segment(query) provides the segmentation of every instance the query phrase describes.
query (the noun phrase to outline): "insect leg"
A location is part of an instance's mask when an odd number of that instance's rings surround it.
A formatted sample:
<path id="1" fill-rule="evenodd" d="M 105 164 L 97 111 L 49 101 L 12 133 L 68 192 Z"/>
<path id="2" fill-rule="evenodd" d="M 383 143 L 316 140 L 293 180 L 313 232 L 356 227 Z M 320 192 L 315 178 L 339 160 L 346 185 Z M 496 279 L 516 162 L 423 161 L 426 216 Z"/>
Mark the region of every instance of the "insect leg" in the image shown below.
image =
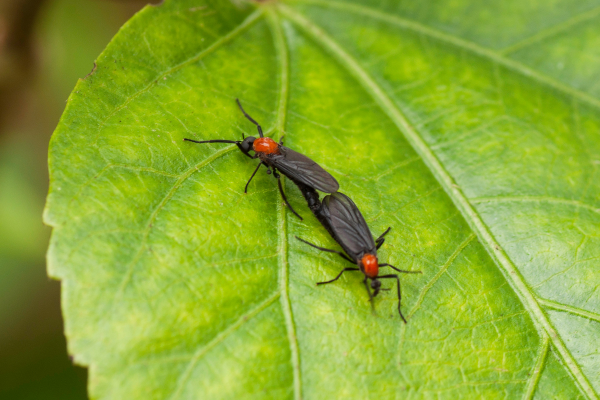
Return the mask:
<path id="1" fill-rule="evenodd" d="M 282 145 L 284 144 L 283 141 L 284 136 L 285 138 L 285 133 L 280 137 L 279 144 Z"/>
<path id="2" fill-rule="evenodd" d="M 352 263 L 354 263 L 354 261 L 352 260 L 347 256 L 343 253 L 339 251 L 320 247 L 307 241 L 296 236 L 295 237 L 296 239 L 301 241 L 319 250 L 332 253 L 335 253 L 339 255 L 346 260 Z"/>
<path id="3" fill-rule="evenodd" d="M 244 193 L 247 193 L 247 189 L 249 184 L 259 169 L 262 164 L 262 162 L 258 164 L 255 170 L 248 181 L 245 187 L 245 189 Z"/>
<path id="4" fill-rule="evenodd" d="M 373 298 L 374 300 L 374 298 L 370 290 L 368 282 L 368 279 L 365 275 L 365 279 L 363 281 L 364 284 L 366 289 L 369 296 L 369 300 L 371 305 L 372 311 L 374 314 L 375 312 L 375 308 Z"/>
<path id="5" fill-rule="evenodd" d="M 276 172 L 275 168 L 273 174 L 275 178 L 277 178 L 279 190 L 282 197 L 285 203 L 290 210 L 301 220 L 303 220 L 303 219 L 292 207 L 289 203 L 284 193 L 281 182 L 280 175 Z"/>
<path id="6" fill-rule="evenodd" d="M 251 122 L 257 126 L 258 131 L 261 138 L 263 137 L 263 132 L 261 126 L 251 117 L 246 113 L 241 104 L 238 98 L 236 101 L 240 109 L 246 118 L 251 121 Z"/>
<path id="7" fill-rule="evenodd" d="M 344 272 L 349 271 L 359 271 L 359 268 L 353 267 L 347 267 L 349 268 L 344 268 L 334 279 L 327 281 L 322 282 L 318 282 L 317 285 L 319 285 L 331 283 L 339 279 Z"/>
<path id="8" fill-rule="evenodd" d="M 398 310 L 401 317 L 405 324 L 407 322 L 401 311 L 401 293 L 400 280 L 398 276 L 394 274 L 389 274 L 391 275 L 385 275 L 377 277 L 380 279 L 396 279 L 397 283 L 398 299 Z"/>
<path id="9" fill-rule="evenodd" d="M 375 240 L 376 244 L 377 244 L 376 249 L 378 249 L 381 247 L 385 240 L 384 236 L 388 234 L 391 229 L 391 227 L 388 227 L 386 231 L 382 234 Z"/>
<path id="10" fill-rule="evenodd" d="M 385 237 L 383 236 L 385 236 L 390 232 L 391 228 L 392 227 L 388 227 L 385 232 L 380 235 L 376 240 L 377 241 L 379 241 Z"/>
<path id="11" fill-rule="evenodd" d="M 401 270 L 392 265 L 385 263 L 381 263 L 383 264 L 379 264 L 379 267 L 384 267 L 388 266 L 397 271 L 403 273 L 422 273 L 422 271 L 413 271 Z"/>

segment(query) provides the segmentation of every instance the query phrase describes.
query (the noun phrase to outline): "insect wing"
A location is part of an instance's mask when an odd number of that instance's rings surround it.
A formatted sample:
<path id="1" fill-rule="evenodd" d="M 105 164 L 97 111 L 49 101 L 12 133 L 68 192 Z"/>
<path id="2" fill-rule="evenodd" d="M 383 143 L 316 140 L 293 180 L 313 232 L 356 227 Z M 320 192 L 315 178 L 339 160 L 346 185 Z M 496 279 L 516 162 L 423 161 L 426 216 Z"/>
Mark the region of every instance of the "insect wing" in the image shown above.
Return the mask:
<path id="1" fill-rule="evenodd" d="M 355 203 L 347 196 L 338 192 L 327 196 L 323 200 L 323 215 L 328 220 L 329 224 L 339 243 L 349 255 L 356 259 L 366 251 L 376 255 L 376 250 L 375 243 L 369 228 L 364 218 Z"/>
<path id="2" fill-rule="evenodd" d="M 274 167 L 281 171 L 285 175 L 293 179 L 301 182 L 309 186 L 326 193 L 334 193 L 339 189 L 339 185 L 335 178 L 321 167 L 314 161 L 302 154 L 283 146 L 279 146 L 281 155 L 275 155 L 271 157 Z"/>

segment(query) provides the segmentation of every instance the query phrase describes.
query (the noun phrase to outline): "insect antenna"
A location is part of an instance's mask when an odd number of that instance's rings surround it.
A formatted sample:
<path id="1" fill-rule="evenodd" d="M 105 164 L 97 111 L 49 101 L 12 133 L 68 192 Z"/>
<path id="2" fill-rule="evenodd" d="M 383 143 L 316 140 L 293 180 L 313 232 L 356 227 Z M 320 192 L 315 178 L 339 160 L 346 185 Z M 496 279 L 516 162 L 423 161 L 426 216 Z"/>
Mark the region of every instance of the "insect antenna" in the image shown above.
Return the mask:
<path id="1" fill-rule="evenodd" d="M 263 132 L 261 126 L 251 117 L 246 113 L 241 104 L 238 98 L 236 101 L 240 109 L 246 118 L 251 121 L 251 122 L 257 126 L 258 131 L 261 138 L 264 137 L 263 134 Z"/>
<path id="2" fill-rule="evenodd" d="M 238 141 L 226 140 L 214 140 L 198 141 L 186 138 L 184 138 L 184 141 L 188 141 L 196 143 L 231 143 L 236 144 L 234 143 L 239 143 Z"/>

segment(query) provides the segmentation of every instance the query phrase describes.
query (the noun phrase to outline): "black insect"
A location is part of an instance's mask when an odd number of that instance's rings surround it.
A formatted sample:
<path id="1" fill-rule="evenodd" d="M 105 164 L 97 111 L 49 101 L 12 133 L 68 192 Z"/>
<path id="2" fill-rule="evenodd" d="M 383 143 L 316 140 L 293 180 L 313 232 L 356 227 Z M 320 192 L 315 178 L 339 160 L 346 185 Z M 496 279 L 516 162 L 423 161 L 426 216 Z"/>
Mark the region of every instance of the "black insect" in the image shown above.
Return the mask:
<path id="1" fill-rule="evenodd" d="M 278 181 L 279 190 L 284 201 L 291 211 L 302 220 L 301 216 L 291 207 L 283 191 L 279 171 L 290 179 L 301 188 L 312 188 L 327 193 L 334 193 L 340 188 L 336 179 L 315 162 L 304 155 L 283 146 L 283 138 L 278 144 L 272 139 L 264 136 L 260 125 L 244 111 L 238 99 L 235 100 L 245 117 L 258 127 L 259 138 L 251 136 L 245 138 L 241 141 L 223 140 L 214 140 L 198 141 L 186 138 L 183 140 L 198 143 L 235 143 L 244 154 L 253 159 L 258 158 L 260 162 L 245 186 L 245 194 L 250 182 L 262 164 L 267 168 L 267 174 L 271 174 L 271 167 L 273 175 Z M 249 151 L 254 151 L 254 155 L 250 155 Z"/>
<path id="2" fill-rule="evenodd" d="M 347 196 L 339 192 L 327 195 L 317 207 L 318 195 L 314 190 L 306 189 L 305 198 L 312 200 L 313 205 L 311 209 L 333 238 L 338 242 L 345 252 L 323 248 L 297 237 L 297 239 L 319 250 L 338 254 L 343 258 L 358 266 L 345 268 L 332 280 L 316 283 L 320 285 L 335 282 L 347 271 L 361 271 L 364 275 L 363 282 L 368 293 L 371 304 L 373 305 L 373 299 L 381 291 L 381 279 L 395 279 L 397 283 L 398 311 L 402 319 L 406 322 L 401 310 L 401 291 L 400 280 L 397 274 L 379 275 L 379 267 L 389 267 L 401 273 L 421 273 L 421 271 L 411 271 L 401 270 L 387 263 L 378 264 L 377 251 L 385 241 L 385 237 L 391 229 L 390 227 L 374 241 L 372 235 L 364 218 L 355 203 Z"/>

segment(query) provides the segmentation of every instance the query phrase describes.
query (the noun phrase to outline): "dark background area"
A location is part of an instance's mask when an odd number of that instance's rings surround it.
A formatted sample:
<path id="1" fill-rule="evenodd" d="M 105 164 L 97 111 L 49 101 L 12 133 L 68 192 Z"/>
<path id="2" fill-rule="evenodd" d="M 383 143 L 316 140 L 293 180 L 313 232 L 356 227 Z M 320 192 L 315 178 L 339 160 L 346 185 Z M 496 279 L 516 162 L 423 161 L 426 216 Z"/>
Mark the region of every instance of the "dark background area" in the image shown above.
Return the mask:
<path id="1" fill-rule="evenodd" d="M 0 0 L 0 399 L 86 399 L 87 370 L 73 365 L 67 353 L 60 307 L 60 283 L 49 279 L 46 274 L 45 253 L 51 231 L 41 221 L 48 186 L 47 149 L 51 135 L 59 120 L 67 98 L 77 81 L 91 71 L 95 60 L 124 22 L 145 5 L 149 0 Z"/>

